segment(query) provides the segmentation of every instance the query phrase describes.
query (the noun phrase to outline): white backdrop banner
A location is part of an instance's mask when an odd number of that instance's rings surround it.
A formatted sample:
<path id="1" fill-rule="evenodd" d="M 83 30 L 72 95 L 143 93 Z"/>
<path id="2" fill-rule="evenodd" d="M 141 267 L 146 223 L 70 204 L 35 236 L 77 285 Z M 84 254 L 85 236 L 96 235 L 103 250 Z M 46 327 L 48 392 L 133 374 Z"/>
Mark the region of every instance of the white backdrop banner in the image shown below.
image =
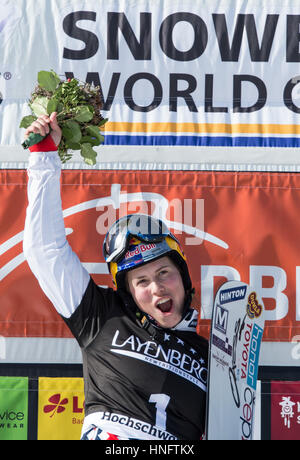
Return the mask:
<path id="1" fill-rule="evenodd" d="M 280 148 L 280 159 L 269 153 L 268 163 L 297 164 L 295 151 L 300 145 L 300 0 L 140 0 L 13 0 L 0 0 L 0 138 L 3 152 L 17 152 L 23 135 L 18 126 L 22 117 L 30 113 L 27 101 L 36 83 L 38 71 L 54 69 L 62 78 L 74 76 L 80 80 L 102 85 L 105 115 L 109 120 L 105 128 L 105 147 L 122 146 L 130 152 L 122 160 L 131 161 L 134 150 L 128 150 L 128 146 L 151 147 L 149 152 L 160 151 L 159 161 L 168 164 L 174 162 L 174 149 L 164 147 L 180 147 L 180 152 L 188 151 L 189 163 L 194 164 L 210 162 L 215 148 L 227 148 L 222 163 L 231 163 L 238 159 L 237 150 L 243 153 L 243 164 L 264 162 L 262 153 L 273 147 Z M 293 158 L 284 153 L 293 151 Z M 107 162 L 109 157 L 104 155 L 102 161 Z M 220 163 L 220 158 L 214 158 L 215 163 Z M 190 152 L 189 146 L 198 147 Z"/>

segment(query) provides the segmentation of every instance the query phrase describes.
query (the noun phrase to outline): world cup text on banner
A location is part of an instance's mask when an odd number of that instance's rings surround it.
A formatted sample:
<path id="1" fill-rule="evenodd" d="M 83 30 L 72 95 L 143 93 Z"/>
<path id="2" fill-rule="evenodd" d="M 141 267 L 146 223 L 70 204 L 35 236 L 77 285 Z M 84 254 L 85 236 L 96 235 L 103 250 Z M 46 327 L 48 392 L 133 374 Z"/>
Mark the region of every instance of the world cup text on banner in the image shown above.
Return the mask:
<path id="1" fill-rule="evenodd" d="M 250 0 L 246 2 L 229 0 L 208 2 L 187 0 L 183 5 L 178 1 L 161 1 L 140 0 L 133 9 L 130 1 L 117 8 L 113 0 L 99 1 L 97 5 L 91 0 L 83 3 L 53 0 L 46 6 L 42 0 L 24 0 L 13 5 L 6 0 L 0 0 L 1 50 L 4 58 L 1 62 L 0 91 L 3 99 L 0 112 L 1 144 L 11 146 L 20 144 L 20 136 L 15 119 L 27 114 L 26 100 L 31 92 L 38 70 L 54 69 L 61 77 L 69 78 L 74 77 L 102 87 L 104 110 L 109 119 L 105 129 L 105 145 L 204 146 L 300 147 L 299 117 L 300 113 L 299 40 L 299 1 L 287 2 L 276 0 L 261 2 Z M 31 48 L 22 38 L 30 34 Z M 39 16 L 28 14 L 38 6 Z M 172 161 L 172 156 L 168 155 L 162 161 Z M 39 33 L 42 23 L 44 34 Z M 48 42 L 56 45 L 49 48 Z M 54 21 L 46 20 L 50 15 Z"/>

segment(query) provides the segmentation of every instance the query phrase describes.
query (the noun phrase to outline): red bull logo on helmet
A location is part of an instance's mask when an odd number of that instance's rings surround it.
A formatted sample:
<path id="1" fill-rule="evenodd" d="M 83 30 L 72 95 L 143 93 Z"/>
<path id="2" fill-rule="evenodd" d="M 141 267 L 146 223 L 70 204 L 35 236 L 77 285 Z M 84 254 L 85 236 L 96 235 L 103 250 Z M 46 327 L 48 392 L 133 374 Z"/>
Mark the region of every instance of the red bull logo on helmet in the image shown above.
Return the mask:
<path id="1" fill-rule="evenodd" d="M 134 243 L 134 244 L 129 246 L 129 249 L 125 255 L 122 261 L 118 262 L 118 270 L 124 270 L 132 268 L 139 265 L 150 261 L 165 254 L 170 251 L 170 248 L 165 240 L 158 243 L 143 243 L 139 242 L 139 244 Z"/>
<path id="2" fill-rule="evenodd" d="M 137 255 L 145 253 L 148 251 L 151 251 L 156 248 L 156 244 L 154 243 L 151 243 L 147 244 L 140 244 L 135 246 L 134 249 L 130 250 L 129 249 L 125 255 L 125 260 L 127 260 Z"/>

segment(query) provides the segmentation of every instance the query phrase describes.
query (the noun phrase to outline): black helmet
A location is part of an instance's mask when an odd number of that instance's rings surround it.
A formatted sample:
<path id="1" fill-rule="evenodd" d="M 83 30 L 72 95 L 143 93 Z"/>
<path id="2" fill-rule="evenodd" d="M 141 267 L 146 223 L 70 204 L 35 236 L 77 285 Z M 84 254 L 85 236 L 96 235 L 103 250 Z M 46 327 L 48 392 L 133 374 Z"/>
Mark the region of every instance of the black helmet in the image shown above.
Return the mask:
<path id="1" fill-rule="evenodd" d="M 114 223 L 106 235 L 103 246 L 103 253 L 114 282 L 117 289 L 126 289 L 125 276 L 127 271 L 157 259 L 164 256 L 168 256 L 179 267 L 186 293 L 191 293 L 192 289 L 192 285 L 187 265 L 185 256 L 178 241 L 165 224 L 161 220 L 148 215 L 140 214 L 132 214 L 121 218 Z"/>

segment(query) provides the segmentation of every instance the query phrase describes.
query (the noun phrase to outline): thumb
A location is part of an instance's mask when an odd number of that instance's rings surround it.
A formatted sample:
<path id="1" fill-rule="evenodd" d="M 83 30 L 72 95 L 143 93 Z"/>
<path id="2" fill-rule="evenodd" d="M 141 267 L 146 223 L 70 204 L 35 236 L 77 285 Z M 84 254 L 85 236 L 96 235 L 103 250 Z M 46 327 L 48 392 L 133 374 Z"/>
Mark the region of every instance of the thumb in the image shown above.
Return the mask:
<path id="1" fill-rule="evenodd" d="M 50 125 L 52 129 L 53 130 L 58 131 L 56 130 L 60 129 L 57 121 L 57 112 L 52 112 L 50 116 Z"/>
<path id="2" fill-rule="evenodd" d="M 50 116 L 50 126 L 52 130 L 50 134 L 54 141 L 57 146 L 59 145 L 61 138 L 62 133 L 61 129 L 58 124 L 57 119 L 57 112 L 53 112 Z"/>

